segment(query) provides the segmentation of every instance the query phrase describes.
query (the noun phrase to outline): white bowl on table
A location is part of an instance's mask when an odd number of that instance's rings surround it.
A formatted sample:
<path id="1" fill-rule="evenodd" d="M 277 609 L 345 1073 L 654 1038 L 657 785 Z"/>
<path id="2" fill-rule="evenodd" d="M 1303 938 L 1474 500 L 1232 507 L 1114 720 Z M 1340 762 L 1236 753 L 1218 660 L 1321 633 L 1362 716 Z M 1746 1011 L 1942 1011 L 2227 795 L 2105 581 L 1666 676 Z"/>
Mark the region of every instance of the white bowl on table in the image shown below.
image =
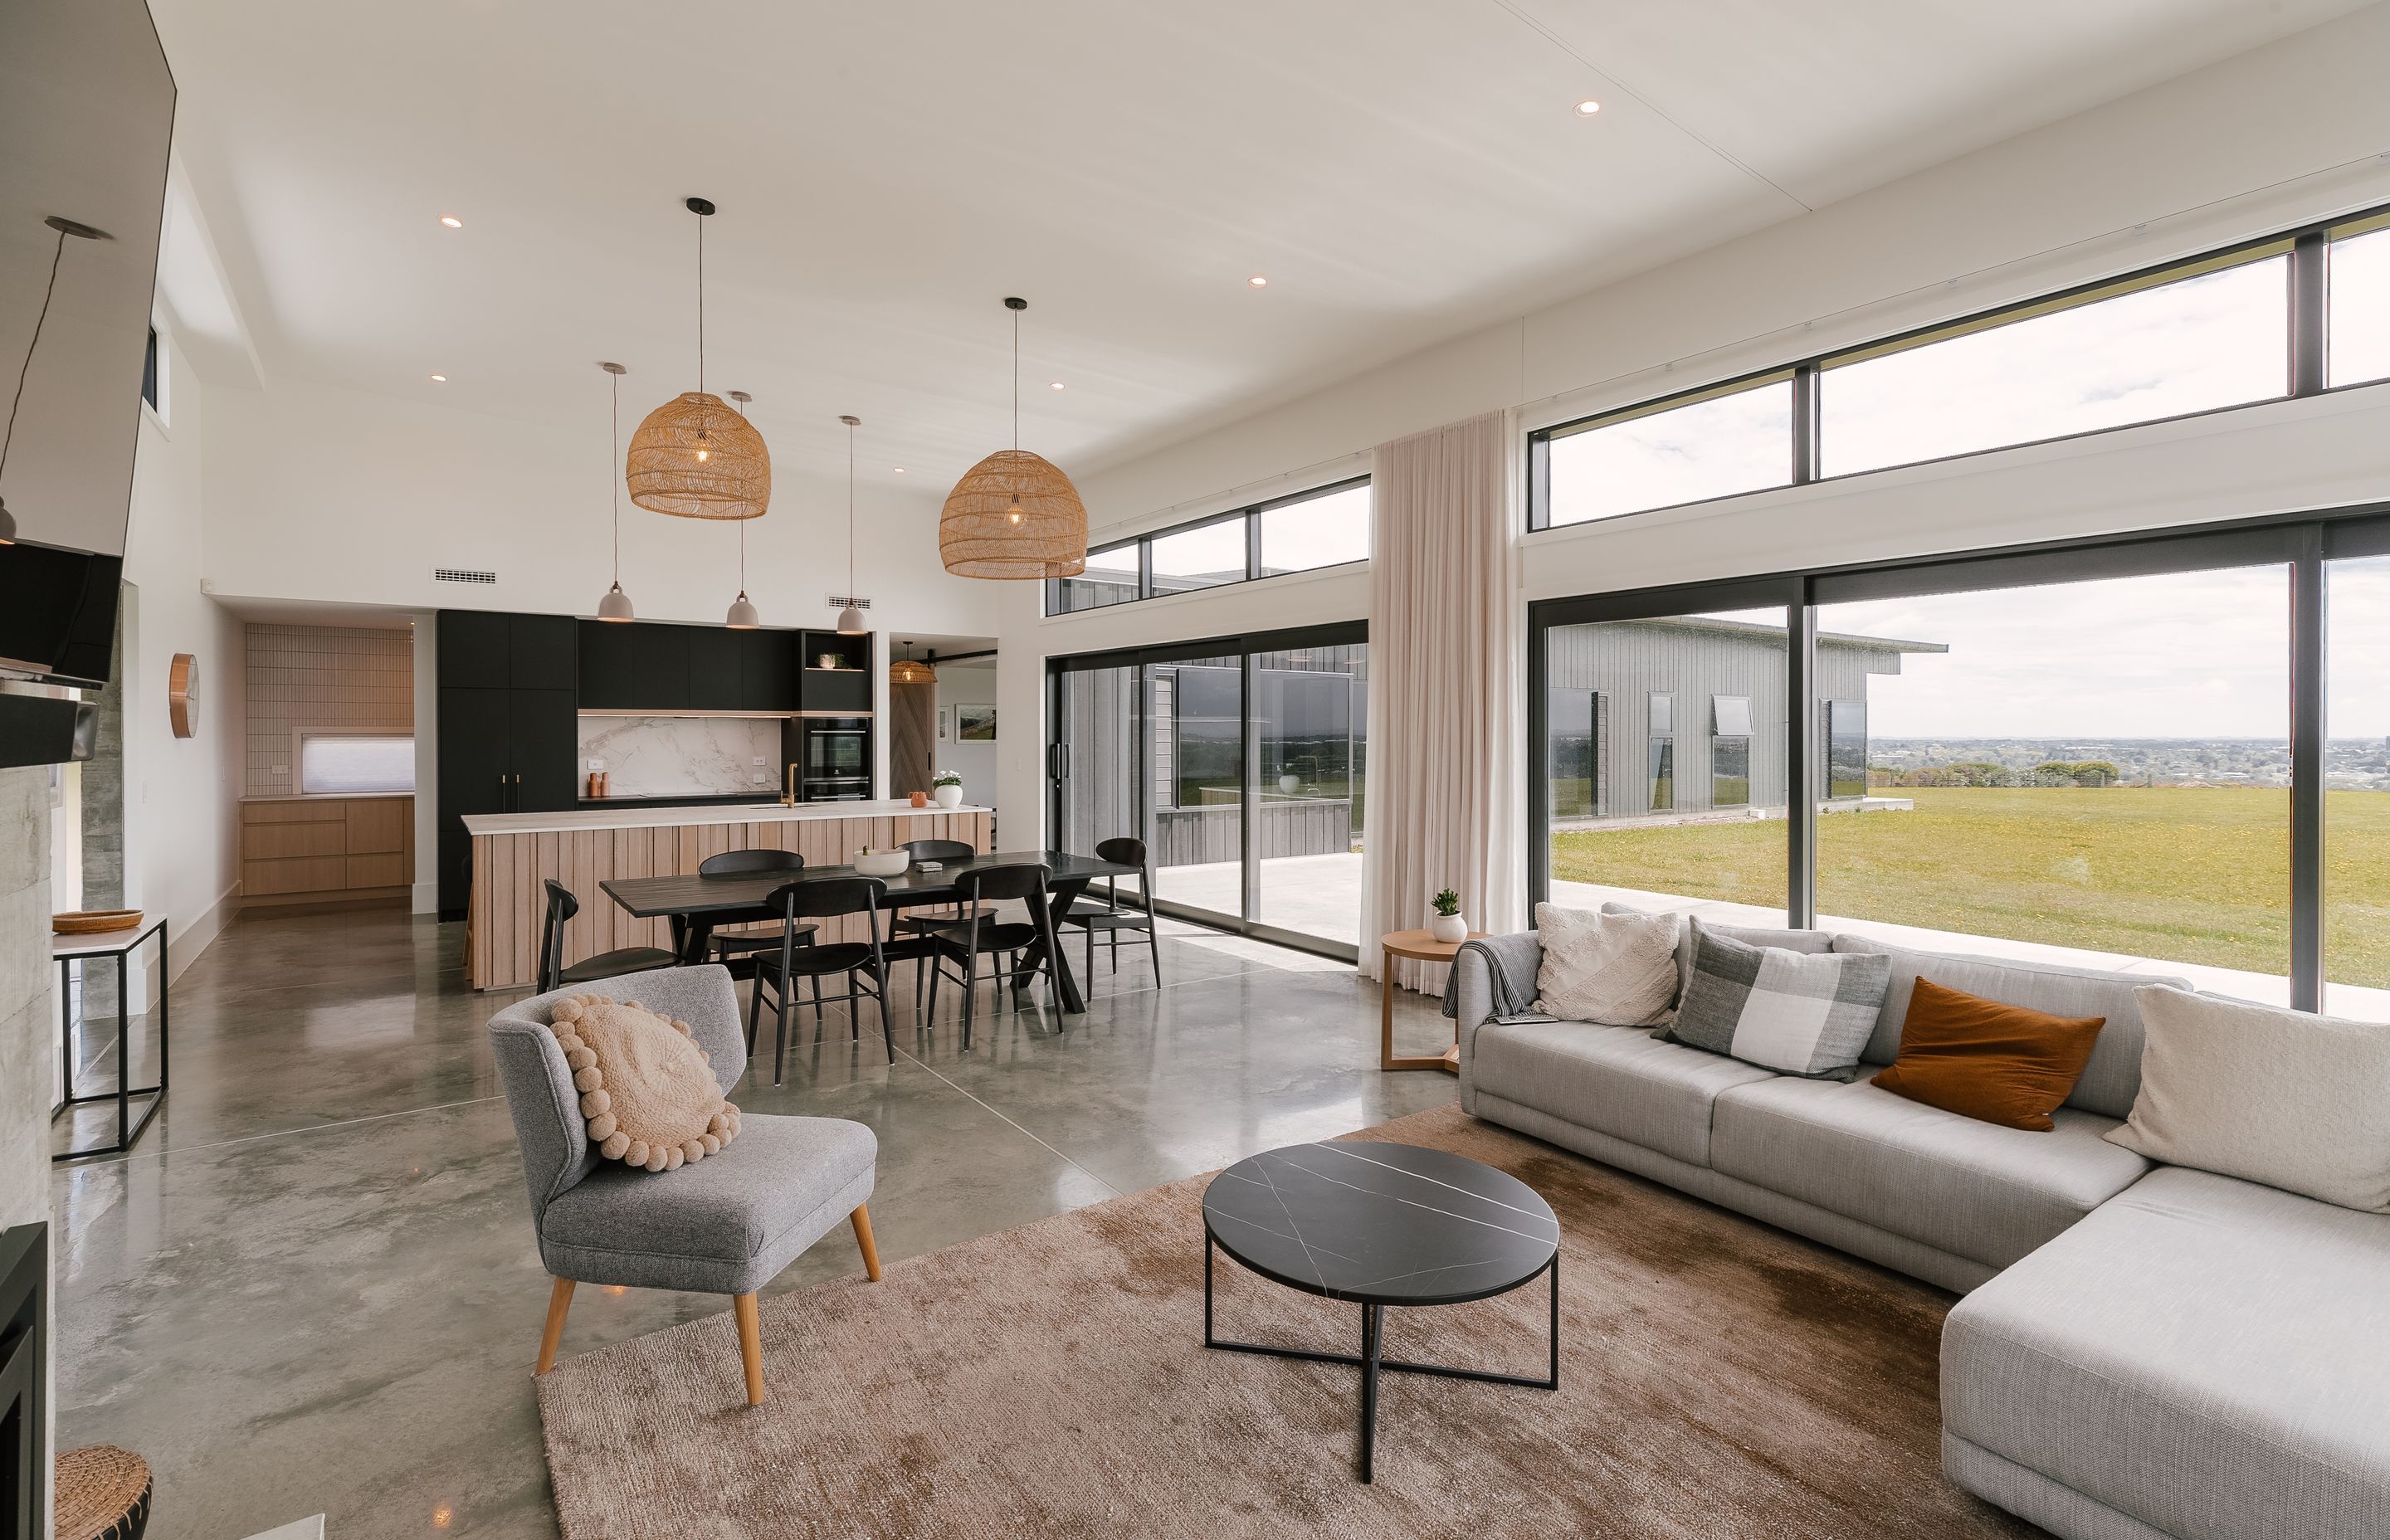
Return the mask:
<path id="1" fill-rule="evenodd" d="M 875 878 L 890 878 L 905 874 L 910 863 L 910 853 L 903 850 L 857 853 L 852 857 L 851 864 L 859 874 Z"/>

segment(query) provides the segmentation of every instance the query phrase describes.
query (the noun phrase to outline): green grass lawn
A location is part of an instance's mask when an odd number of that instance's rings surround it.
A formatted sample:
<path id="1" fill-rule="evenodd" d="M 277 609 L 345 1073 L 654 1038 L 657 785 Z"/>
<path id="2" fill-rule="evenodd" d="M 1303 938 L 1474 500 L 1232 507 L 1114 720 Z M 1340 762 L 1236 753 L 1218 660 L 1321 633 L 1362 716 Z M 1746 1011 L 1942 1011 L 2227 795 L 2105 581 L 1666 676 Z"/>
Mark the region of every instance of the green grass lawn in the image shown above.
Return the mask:
<path id="1" fill-rule="evenodd" d="M 2263 789 L 1918 789 L 1891 794 L 1914 798 L 1915 811 L 1830 815 L 1818 819 L 1818 913 L 2280 974 L 2289 971 L 2288 792 Z M 1562 832 L 1552 840 L 1553 877 L 1780 907 L 1784 894 L 1786 826 L 1782 821 Z M 2327 794 L 2327 976 L 2336 982 L 2390 988 L 2390 794 L 2350 791 Z"/>

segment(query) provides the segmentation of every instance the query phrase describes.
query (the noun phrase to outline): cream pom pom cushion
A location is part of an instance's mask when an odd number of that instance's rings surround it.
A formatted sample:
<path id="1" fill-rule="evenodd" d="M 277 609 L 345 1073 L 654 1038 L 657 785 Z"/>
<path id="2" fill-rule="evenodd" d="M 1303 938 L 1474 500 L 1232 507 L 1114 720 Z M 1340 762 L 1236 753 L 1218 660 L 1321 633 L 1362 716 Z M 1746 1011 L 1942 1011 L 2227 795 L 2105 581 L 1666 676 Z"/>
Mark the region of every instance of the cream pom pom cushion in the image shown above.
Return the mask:
<path id="1" fill-rule="evenodd" d="M 695 1043 L 686 1023 L 661 1016 L 637 1004 L 587 995 L 561 998 L 552 1008 L 550 1028 L 572 1071 L 590 1138 L 602 1157 L 654 1172 L 669 1171 L 717 1151 L 735 1137 L 739 1128 L 739 1110 L 724 1098 L 707 1056 Z"/>

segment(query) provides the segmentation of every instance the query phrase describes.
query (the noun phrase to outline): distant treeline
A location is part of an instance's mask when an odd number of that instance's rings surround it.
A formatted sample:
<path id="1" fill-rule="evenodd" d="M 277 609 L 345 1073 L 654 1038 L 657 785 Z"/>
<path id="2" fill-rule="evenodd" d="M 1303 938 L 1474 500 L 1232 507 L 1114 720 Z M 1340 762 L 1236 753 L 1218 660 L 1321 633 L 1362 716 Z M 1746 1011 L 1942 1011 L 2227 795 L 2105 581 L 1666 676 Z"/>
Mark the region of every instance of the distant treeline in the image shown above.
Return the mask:
<path id="1" fill-rule="evenodd" d="M 1869 778 L 1870 788 L 1942 788 L 2110 787 L 2122 778 L 2118 766 L 2108 761 L 2050 761 L 2044 762 L 2027 769 L 2015 769 L 1997 763 L 1977 761 L 1903 769 L 1882 765 L 1870 766 Z"/>

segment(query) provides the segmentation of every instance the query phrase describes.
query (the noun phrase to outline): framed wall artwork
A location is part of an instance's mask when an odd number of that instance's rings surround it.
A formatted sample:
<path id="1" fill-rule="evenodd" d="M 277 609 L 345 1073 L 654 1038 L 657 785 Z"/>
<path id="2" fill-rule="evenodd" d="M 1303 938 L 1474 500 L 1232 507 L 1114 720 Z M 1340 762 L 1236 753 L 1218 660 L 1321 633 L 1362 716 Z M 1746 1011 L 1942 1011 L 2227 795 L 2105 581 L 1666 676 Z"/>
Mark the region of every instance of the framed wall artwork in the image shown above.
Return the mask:
<path id="1" fill-rule="evenodd" d="M 949 740 L 950 733 L 951 707 L 941 707 L 936 710 L 935 741 L 944 742 Z"/>
<path id="2" fill-rule="evenodd" d="M 958 704 L 953 707 L 956 739 L 962 742 L 996 742 L 996 708 L 991 704 Z"/>

